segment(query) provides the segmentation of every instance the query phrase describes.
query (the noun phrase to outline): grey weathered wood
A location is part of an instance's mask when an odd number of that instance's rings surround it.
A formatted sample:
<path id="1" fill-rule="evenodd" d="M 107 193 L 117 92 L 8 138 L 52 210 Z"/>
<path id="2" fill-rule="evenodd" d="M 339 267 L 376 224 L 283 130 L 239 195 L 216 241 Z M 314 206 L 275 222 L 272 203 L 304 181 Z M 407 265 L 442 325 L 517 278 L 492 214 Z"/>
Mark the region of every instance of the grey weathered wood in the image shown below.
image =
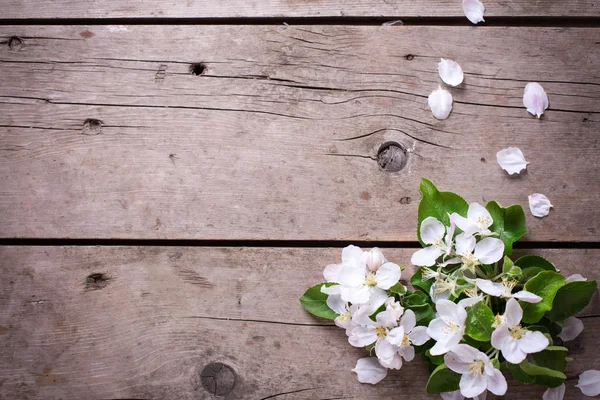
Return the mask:
<path id="1" fill-rule="evenodd" d="M 339 0 L 263 0 L 259 1 L 227 0 L 222 1 L 194 0 L 184 2 L 173 0 L 141 0 L 125 2 L 121 0 L 85 0 L 81 1 L 69 0 L 37 1 L 4 0 L 1 18 L 42 18 L 46 19 L 61 18 L 217 18 L 266 17 L 387 17 L 391 19 L 406 17 L 464 17 L 460 0 L 376 0 L 372 1 L 364 0 L 347 1 Z M 486 17 L 499 17 L 532 16 L 537 17 L 560 16 L 600 16 L 600 7 L 595 0 L 541 1 L 515 0 L 493 1 L 484 1 L 486 8 Z"/>
<path id="2" fill-rule="evenodd" d="M 591 28 L 353 27 L 189 26 L 1 26 L 0 75 L 0 211 L 2 237 L 346 240 L 415 240 L 419 178 L 430 177 L 441 189 L 459 192 L 469 201 L 497 200 L 504 205 L 519 203 L 525 207 L 530 231 L 525 240 L 562 241 L 598 241 L 600 225 L 598 198 L 600 194 L 598 132 L 600 125 L 600 82 L 596 66 L 600 64 L 600 30 Z M 466 72 L 465 84 L 452 90 L 455 101 L 449 120 L 436 121 L 427 107 L 427 95 L 441 83 L 436 70 L 440 56 L 457 60 Z M 408 165 L 398 173 L 381 172 L 375 159 L 380 146 L 391 139 L 408 148 Z M 529 115 L 522 105 L 523 88 L 528 81 L 540 81 L 550 96 L 550 108 L 540 121 Z M 495 162 L 496 151 L 509 146 L 520 146 L 530 164 L 526 173 L 510 178 Z M 548 195 L 555 207 L 546 219 L 534 219 L 528 211 L 527 195 L 538 192 Z M 190 64 L 204 62 L 204 75 L 190 75 Z"/>
<path id="3" fill-rule="evenodd" d="M 0 398 L 11 399 L 130 399 L 214 399 L 201 386 L 200 373 L 208 363 L 221 362 L 230 366 L 237 376 L 234 390 L 226 399 L 256 400 L 278 395 L 283 399 L 328 399 L 332 398 L 365 399 L 425 399 L 426 367 L 417 358 L 376 386 L 358 384 L 351 370 L 366 351 L 349 346 L 343 331 L 327 321 L 312 317 L 301 308 L 298 299 L 306 288 L 321 281 L 323 266 L 339 261 L 341 249 L 132 247 L 0 247 L 0 349 Z M 580 338 L 567 344 L 574 359 L 568 366 L 567 399 L 582 398 L 573 378 L 584 369 L 600 369 L 600 360 L 597 356 L 600 303 L 597 295 L 583 314 L 586 328 Z M 597 262 L 600 250 L 531 250 L 554 262 L 565 274 L 580 273 L 592 280 L 600 278 Z M 542 388 L 510 382 L 509 399 L 541 398 Z M 414 249 L 383 249 L 388 259 L 404 265 Z M 406 280 L 413 271 L 409 266 L 402 274 Z"/>

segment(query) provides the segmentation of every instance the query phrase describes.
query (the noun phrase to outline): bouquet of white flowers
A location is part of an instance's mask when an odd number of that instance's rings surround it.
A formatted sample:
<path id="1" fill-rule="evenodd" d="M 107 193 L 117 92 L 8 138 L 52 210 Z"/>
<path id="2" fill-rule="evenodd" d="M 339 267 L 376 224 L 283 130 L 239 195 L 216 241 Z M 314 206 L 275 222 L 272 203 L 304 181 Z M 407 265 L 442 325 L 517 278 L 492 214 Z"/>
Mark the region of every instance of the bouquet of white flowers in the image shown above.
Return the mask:
<path id="1" fill-rule="evenodd" d="M 597 286 L 596 281 L 588 281 L 579 274 L 565 278 L 552 263 L 542 257 L 531 255 L 521 257 L 514 261 L 510 257 L 513 245 L 526 231 L 524 212 L 519 204 L 504 208 L 492 200 L 485 207 L 477 203 L 469 203 L 452 192 L 441 192 L 428 180 L 422 179 L 420 187 L 423 197 L 418 208 L 418 238 L 423 247 L 412 255 L 411 263 L 419 267 L 410 279 L 412 290 L 400 283 L 402 267 L 387 260 L 379 248 L 364 251 L 353 245 L 342 250 L 342 263 L 329 265 L 324 270 L 325 281 L 307 290 L 300 300 L 305 309 L 316 316 L 334 320 L 336 325 L 345 329 L 350 345 L 364 348 L 376 356 L 359 359 L 354 370 L 360 382 L 375 384 L 385 377 L 388 369 L 399 369 L 418 354 L 429 366 L 430 375 L 426 387 L 428 394 L 439 393 L 446 399 L 476 398 L 488 391 L 503 396 L 507 391 L 506 372 L 525 384 L 534 383 L 548 387 L 551 394 L 561 398 L 564 393 L 565 370 L 568 359 L 567 348 L 554 345 L 555 339 L 568 340 L 578 335 L 583 328 L 582 322 L 573 316 L 588 304 Z"/>

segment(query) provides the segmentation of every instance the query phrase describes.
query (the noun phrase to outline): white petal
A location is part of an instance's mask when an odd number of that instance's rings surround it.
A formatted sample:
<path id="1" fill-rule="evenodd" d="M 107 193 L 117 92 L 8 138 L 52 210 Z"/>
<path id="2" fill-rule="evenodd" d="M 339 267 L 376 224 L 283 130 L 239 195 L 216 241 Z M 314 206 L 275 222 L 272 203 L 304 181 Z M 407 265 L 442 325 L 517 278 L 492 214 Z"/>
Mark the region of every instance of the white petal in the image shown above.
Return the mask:
<path id="1" fill-rule="evenodd" d="M 530 292 L 524 290 L 514 294 L 513 297 L 522 301 L 530 303 L 537 303 L 541 301 L 542 299 L 541 297 Z"/>
<path id="2" fill-rule="evenodd" d="M 485 391 L 481 394 L 477 396 L 473 397 L 473 400 L 486 400 L 487 396 L 487 390 Z"/>
<path id="3" fill-rule="evenodd" d="M 471 363 L 477 358 L 482 358 L 487 359 L 487 357 L 477 349 L 469 345 L 465 344 L 459 344 L 454 346 L 451 351 L 456 357 L 463 362 L 467 363 Z"/>
<path id="4" fill-rule="evenodd" d="M 433 114 L 436 119 L 442 120 L 446 119 L 449 115 L 452 109 L 452 96 L 449 92 L 445 90 L 438 86 L 438 89 L 434 91 L 429 95 L 428 100 L 428 104 Z"/>
<path id="5" fill-rule="evenodd" d="M 342 250 L 342 263 L 345 264 L 350 264 L 354 265 L 356 262 L 361 260 L 362 255 L 363 251 L 358 247 L 353 245 L 349 245 Z"/>
<path id="6" fill-rule="evenodd" d="M 341 269 L 338 276 L 340 283 L 344 286 L 351 286 L 356 287 L 360 286 L 365 282 L 366 276 L 366 268 L 362 268 L 344 264 Z"/>
<path id="7" fill-rule="evenodd" d="M 596 370 L 588 370 L 579 375 L 579 381 L 576 387 L 580 388 L 583 394 L 590 397 L 597 396 L 600 392 L 600 371 Z"/>
<path id="8" fill-rule="evenodd" d="M 410 332 L 409 336 L 410 342 L 417 346 L 420 346 L 426 343 L 430 338 L 428 334 L 427 333 L 427 328 L 423 326 L 417 326 Z"/>
<path id="9" fill-rule="evenodd" d="M 347 304 L 346 302 L 342 300 L 341 295 L 329 295 L 326 301 L 326 303 L 330 309 L 331 309 L 338 314 L 342 314 L 346 312 L 347 310 Z"/>
<path id="10" fill-rule="evenodd" d="M 530 210 L 532 214 L 537 217 L 544 217 L 548 215 L 550 210 L 553 206 L 545 195 L 537 193 L 531 195 L 528 197 L 529 201 Z"/>
<path id="11" fill-rule="evenodd" d="M 415 328 L 416 324 L 416 317 L 414 311 L 413 311 L 409 309 L 405 311 L 400 321 L 400 325 L 404 328 L 405 332 L 408 333 L 412 331 Z"/>
<path id="12" fill-rule="evenodd" d="M 478 278 L 476 280 L 476 284 L 479 289 L 485 293 L 493 296 L 498 297 L 504 294 L 506 287 L 500 283 L 492 282 L 491 280 L 487 280 Z"/>
<path id="13" fill-rule="evenodd" d="M 463 299 L 458 302 L 458 305 L 462 306 L 464 308 L 472 306 L 476 304 L 483 299 L 483 296 L 479 295 L 481 296 L 474 297 L 470 297 Z"/>
<path id="14" fill-rule="evenodd" d="M 443 251 L 441 248 L 434 246 L 430 246 L 419 250 L 414 253 L 411 258 L 411 264 L 418 266 L 433 266 L 436 262 L 437 258 L 438 258 L 442 255 Z"/>
<path id="15" fill-rule="evenodd" d="M 559 386 L 555 388 L 548 388 L 544 393 L 542 399 L 545 400 L 563 400 L 565 395 L 566 387 L 564 383 Z"/>
<path id="16" fill-rule="evenodd" d="M 460 85 L 463 81 L 464 77 L 463 71 L 459 64 L 451 60 L 447 60 L 442 58 L 440 63 L 438 65 L 438 71 L 441 79 L 445 83 L 451 86 L 456 86 Z"/>
<path id="17" fill-rule="evenodd" d="M 387 261 L 384 256 L 382 252 L 379 248 L 375 247 L 368 251 L 363 253 L 363 257 L 365 260 L 366 264 L 369 269 L 374 271 L 376 270 Z"/>
<path id="18" fill-rule="evenodd" d="M 562 326 L 562 330 L 558 337 L 565 341 L 569 341 L 574 339 L 583 331 L 584 327 L 583 322 L 579 319 L 575 317 L 570 317 L 566 320 L 565 320 Z"/>
<path id="19" fill-rule="evenodd" d="M 352 330 L 351 335 L 348 340 L 351 345 L 355 347 L 364 347 L 373 343 L 377 341 L 377 334 L 374 329 L 366 327 L 359 326 Z"/>
<path id="20" fill-rule="evenodd" d="M 441 355 L 446 353 L 451 350 L 450 349 L 448 345 L 444 342 L 442 342 L 438 341 L 430 350 L 430 354 L 435 356 L 437 355 Z"/>
<path id="21" fill-rule="evenodd" d="M 402 346 L 398 351 L 399 354 L 408 362 L 412 361 L 414 359 L 415 353 L 414 347 L 410 346 Z"/>
<path id="22" fill-rule="evenodd" d="M 330 286 L 322 285 L 321 290 L 322 293 L 329 295 L 340 295 L 340 285 L 334 285 Z"/>
<path id="23" fill-rule="evenodd" d="M 448 368 L 455 372 L 460 374 L 464 374 L 468 372 L 469 363 L 464 361 L 456 354 L 452 350 L 444 355 L 444 362 Z"/>
<path id="24" fill-rule="evenodd" d="M 398 265 L 393 263 L 388 262 L 380 266 L 376 273 L 376 277 L 377 287 L 382 289 L 387 290 L 396 284 L 399 280 L 401 276 L 401 270 Z"/>
<path id="25" fill-rule="evenodd" d="M 497 238 L 490 237 L 486 237 L 476 244 L 474 254 L 476 259 L 478 259 L 481 263 L 486 264 L 492 264 L 498 261 L 503 257 L 504 249 L 504 242 Z"/>
<path id="26" fill-rule="evenodd" d="M 528 163 L 525 159 L 523 153 L 519 148 L 514 147 L 510 147 L 497 152 L 497 161 L 500 166 L 511 175 L 516 173 L 517 175 L 521 171 L 525 169 Z"/>
<path id="27" fill-rule="evenodd" d="M 356 373 L 358 378 L 358 382 L 365 383 L 376 384 L 386 377 L 387 373 L 387 368 L 381 366 L 376 357 L 366 357 L 358 360 L 356 366 L 352 371 Z"/>
<path id="28" fill-rule="evenodd" d="M 339 274 L 343 266 L 343 264 L 329 264 L 331 265 L 327 265 L 323 273 L 324 278 L 326 282 L 339 282 L 338 280 Z"/>
<path id="29" fill-rule="evenodd" d="M 478 232 L 479 228 L 475 222 L 463 217 L 456 213 L 452 213 L 450 217 L 457 227 L 461 229 L 465 234 L 474 234 Z"/>
<path id="30" fill-rule="evenodd" d="M 448 392 L 444 392 L 440 393 L 441 398 L 444 400 L 464 400 L 464 396 L 460 393 L 460 390 L 456 390 L 458 391 Z"/>
<path id="31" fill-rule="evenodd" d="M 370 315 L 382 306 L 385 302 L 388 297 L 387 293 L 383 290 L 377 287 L 373 287 L 370 291 L 370 297 L 367 303 L 366 303 L 360 307 L 362 312 L 367 313 L 365 314 Z"/>
<path id="32" fill-rule="evenodd" d="M 507 383 L 506 379 L 503 375 L 499 370 L 494 368 L 493 370 L 493 374 L 487 376 L 487 389 L 494 394 L 498 396 L 502 396 L 506 393 L 507 389 Z"/>
<path id="33" fill-rule="evenodd" d="M 505 339 L 501 349 L 502 354 L 507 361 L 513 364 L 518 364 L 522 362 L 526 357 L 526 353 L 520 349 L 518 341 L 511 337 Z"/>
<path id="34" fill-rule="evenodd" d="M 432 244 L 439 240 L 443 239 L 445 232 L 445 227 L 440 221 L 433 217 L 426 217 L 422 222 L 420 228 L 420 232 L 421 240 L 426 244 Z"/>
<path id="35" fill-rule="evenodd" d="M 524 106 L 526 107 L 528 112 L 535 116 L 540 117 L 548 107 L 548 99 L 547 95 L 542 86 L 534 82 L 532 82 L 527 84 L 524 91 L 523 102 Z"/>
<path id="36" fill-rule="evenodd" d="M 492 217 L 488 210 L 483 206 L 478 203 L 474 202 L 469 204 L 467 216 L 469 220 L 474 221 L 478 224 L 480 229 L 483 228 L 487 229 L 492 225 L 493 221 Z"/>
<path id="37" fill-rule="evenodd" d="M 456 242 L 456 253 L 462 256 L 471 255 L 476 245 L 476 241 L 475 237 L 470 234 L 462 233 L 457 235 L 455 240 Z"/>
<path id="38" fill-rule="evenodd" d="M 385 363 L 380 360 L 379 361 L 381 365 L 389 369 L 394 369 L 398 370 L 401 369 L 403 362 L 401 357 L 399 353 L 395 352 L 393 358 L 389 363 Z"/>
<path id="39" fill-rule="evenodd" d="M 481 22 L 485 22 L 483 17 L 485 9 L 484 5 L 478 0 L 463 0 L 462 4 L 464 13 L 467 18 L 474 24 Z"/>
<path id="40" fill-rule="evenodd" d="M 461 378 L 459 385 L 460 389 L 462 395 L 466 397 L 474 397 L 479 395 L 485 391 L 487 387 L 487 380 L 485 375 L 476 375 L 464 374 Z"/>
<path id="41" fill-rule="evenodd" d="M 404 327 L 400 326 L 389 331 L 386 337 L 387 339 L 392 345 L 399 346 L 402 344 L 404 338 L 405 332 Z"/>
<path id="42" fill-rule="evenodd" d="M 547 337 L 541 332 L 537 331 L 528 331 L 522 338 L 518 340 L 519 348 L 524 352 L 529 354 L 539 352 L 545 349 L 549 345 L 549 341 Z"/>
<path id="43" fill-rule="evenodd" d="M 446 290 L 440 291 L 438 289 L 438 283 L 434 282 L 430 288 L 430 296 L 435 305 L 436 304 L 442 300 L 448 300 L 450 295 L 450 290 Z"/>
<path id="44" fill-rule="evenodd" d="M 354 304 L 363 304 L 368 303 L 370 299 L 371 291 L 369 287 L 365 286 L 354 287 L 346 286 L 340 286 L 340 292 L 341 296 L 344 301 Z"/>
<path id="45" fill-rule="evenodd" d="M 586 278 L 579 274 L 573 274 L 566 278 L 566 281 L 587 281 L 587 278 Z"/>
<path id="46" fill-rule="evenodd" d="M 378 340 L 375 346 L 375 352 L 380 362 L 383 363 L 382 365 L 390 364 L 394 361 L 394 357 L 397 351 L 397 347 L 389 342 L 386 338 Z"/>
<path id="47" fill-rule="evenodd" d="M 463 307 L 448 300 L 443 300 L 436 303 L 436 309 L 440 318 L 446 322 L 451 321 L 455 324 L 457 324 L 460 326 L 464 325 L 466 318 L 467 314 Z"/>
<path id="48" fill-rule="evenodd" d="M 493 331 L 491 338 L 491 343 L 494 348 L 501 350 L 507 340 L 512 340 L 507 324 L 501 324 Z"/>
<path id="49" fill-rule="evenodd" d="M 504 322 L 507 326 L 512 328 L 520 324 L 523 315 L 523 311 L 519 303 L 514 298 L 510 298 L 506 304 L 506 308 L 504 316 Z"/>

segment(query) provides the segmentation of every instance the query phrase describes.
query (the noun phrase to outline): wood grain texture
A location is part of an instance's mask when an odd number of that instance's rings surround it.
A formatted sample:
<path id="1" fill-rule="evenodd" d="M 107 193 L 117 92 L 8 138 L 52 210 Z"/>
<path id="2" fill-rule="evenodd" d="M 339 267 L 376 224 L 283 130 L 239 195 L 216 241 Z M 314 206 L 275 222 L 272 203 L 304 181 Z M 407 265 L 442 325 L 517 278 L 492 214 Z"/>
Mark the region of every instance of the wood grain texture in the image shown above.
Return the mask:
<path id="1" fill-rule="evenodd" d="M 142 247 L 0 247 L 1 296 L 0 301 L 0 399 L 214 399 L 198 382 L 203 367 L 214 361 L 229 364 L 237 376 L 233 392 L 224 398 L 251 400 L 273 398 L 290 400 L 311 399 L 425 399 L 426 366 L 416 359 L 375 386 L 358 384 L 351 370 L 358 359 L 365 356 L 365 351 L 350 346 L 342 330 L 305 312 L 297 301 L 305 289 L 321 281 L 323 266 L 339 261 L 341 249 L 310 249 Z M 567 399 L 583 398 L 574 386 L 576 375 L 585 369 L 600 369 L 600 360 L 595 356 L 599 341 L 596 331 L 600 328 L 600 304 L 597 294 L 582 315 L 586 328 L 579 338 L 567 344 L 574 359 L 568 366 Z M 531 250 L 554 262 L 565 274 L 580 273 L 592 280 L 600 278 L 597 262 L 600 250 Z M 507 399 L 541 398 L 542 388 L 512 382 Z M 384 249 L 387 258 L 400 264 L 408 260 L 414 249 Z M 412 272 L 411 267 L 402 272 L 406 280 Z"/>
<path id="2" fill-rule="evenodd" d="M 0 89 L 0 212 L 2 237 L 331 240 L 415 240 L 419 178 L 428 177 L 443 190 L 457 191 L 469 201 L 483 202 L 494 199 L 506 206 L 517 203 L 525 207 L 529 231 L 525 241 L 598 241 L 600 237 L 599 179 L 600 77 L 600 29 L 584 28 L 362 27 L 186 26 L 5 26 L 0 28 L 0 70 L 4 81 Z M 459 61 L 467 75 L 461 88 L 453 88 L 454 108 L 449 120 L 436 121 L 427 107 L 427 95 L 440 84 L 436 66 L 441 56 Z M 530 81 L 539 81 L 549 94 L 550 108 L 540 121 L 527 114 L 522 104 L 523 87 Z M 397 174 L 381 171 L 376 160 L 378 149 L 387 141 L 396 141 L 408 149 L 408 165 Z M 497 166 L 495 152 L 510 146 L 520 147 L 530 164 L 526 173 L 511 177 Z M 555 206 L 548 218 L 534 219 L 528 210 L 527 195 L 544 192 Z M 193 63 L 203 63 L 199 77 L 189 73 Z"/>
<path id="3" fill-rule="evenodd" d="M 37 2 L 17 0 L 3 0 L 2 18 L 12 19 L 35 18 L 51 19 L 59 18 L 195 18 L 296 17 L 388 17 L 392 18 L 413 17 L 464 17 L 460 0 L 350 0 L 264 0 L 258 1 L 226 0 L 220 1 L 200 0 L 178 1 L 140 0 L 124 2 L 120 0 L 58 0 Z M 504 17 L 527 16 L 541 17 L 556 16 L 600 16 L 600 5 L 595 0 L 539 1 L 518 0 L 486 1 L 486 17 Z"/>

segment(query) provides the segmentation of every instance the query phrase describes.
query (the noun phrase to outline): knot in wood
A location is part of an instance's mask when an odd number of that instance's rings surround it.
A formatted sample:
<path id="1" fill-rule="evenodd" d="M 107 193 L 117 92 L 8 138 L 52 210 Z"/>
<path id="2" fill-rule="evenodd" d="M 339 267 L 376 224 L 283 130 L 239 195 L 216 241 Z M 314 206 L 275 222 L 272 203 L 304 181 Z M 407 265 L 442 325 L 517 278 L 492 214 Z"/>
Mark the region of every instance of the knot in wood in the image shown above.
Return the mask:
<path id="1" fill-rule="evenodd" d="M 24 41 L 20 38 L 16 36 L 12 36 L 8 41 L 8 46 L 11 51 L 18 51 L 22 48 L 23 42 Z"/>
<path id="2" fill-rule="evenodd" d="M 100 134 L 101 132 L 102 134 L 101 129 L 104 123 L 100 120 L 96 119 L 86 119 L 84 122 L 82 130 L 82 134 L 90 136 L 94 136 Z"/>
<path id="3" fill-rule="evenodd" d="M 190 72 L 192 75 L 196 75 L 196 76 L 204 74 L 206 70 L 206 65 L 203 63 L 195 63 L 190 65 Z"/>
<path id="4" fill-rule="evenodd" d="M 87 290 L 97 290 L 102 289 L 108 285 L 109 277 L 102 273 L 94 273 L 89 275 L 86 279 L 86 285 L 85 285 Z"/>
<path id="5" fill-rule="evenodd" d="M 378 152 L 378 163 L 381 169 L 390 172 L 397 172 L 404 168 L 406 164 L 407 159 L 407 155 L 405 149 L 399 143 L 393 142 L 388 142 L 383 144 L 380 148 Z"/>
<path id="6" fill-rule="evenodd" d="M 204 367 L 201 373 L 201 380 L 203 388 L 210 393 L 216 396 L 224 396 L 232 392 L 235 386 L 236 376 L 232 368 L 225 364 L 218 362 L 213 362 Z"/>

